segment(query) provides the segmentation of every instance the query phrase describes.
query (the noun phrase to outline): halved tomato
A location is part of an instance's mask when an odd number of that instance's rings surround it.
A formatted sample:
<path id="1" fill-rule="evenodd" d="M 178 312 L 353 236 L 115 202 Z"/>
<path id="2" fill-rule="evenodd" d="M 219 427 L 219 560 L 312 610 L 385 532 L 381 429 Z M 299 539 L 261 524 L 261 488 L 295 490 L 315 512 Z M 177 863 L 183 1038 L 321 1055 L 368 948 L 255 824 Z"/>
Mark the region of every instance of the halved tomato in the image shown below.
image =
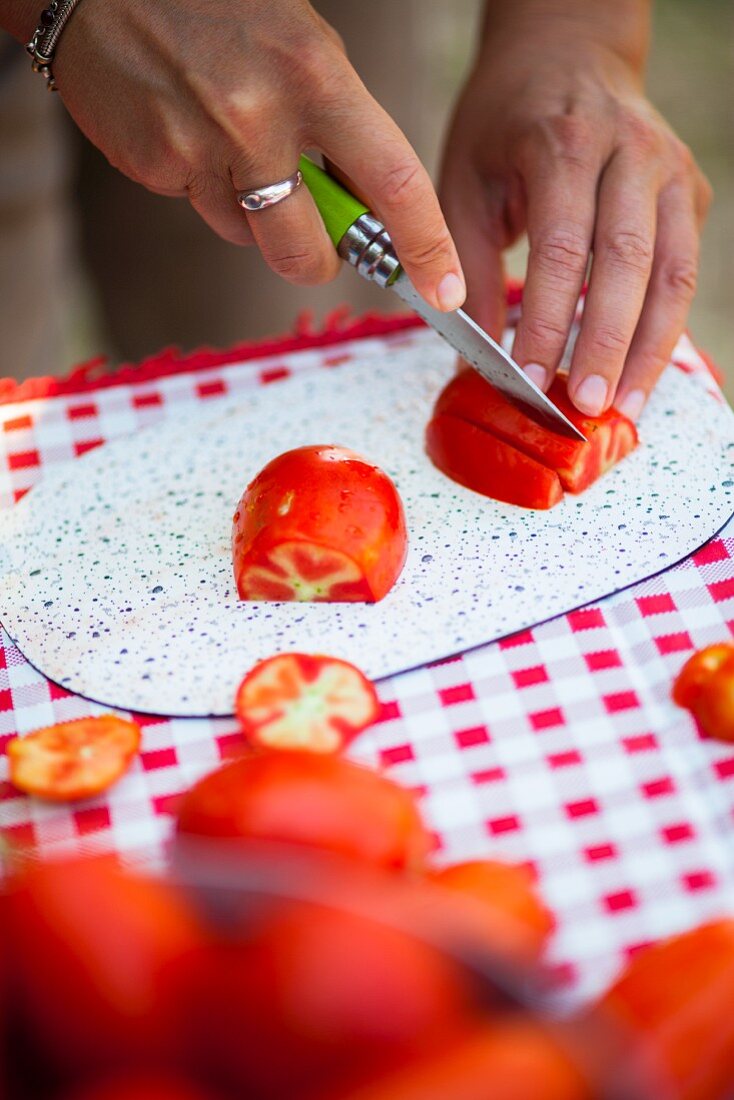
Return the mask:
<path id="1" fill-rule="evenodd" d="M 433 417 L 426 430 L 426 450 L 434 465 L 453 480 L 468 488 L 494 499 L 534 509 L 549 509 L 562 499 L 563 493 L 558 475 L 509 444 L 502 441 L 476 425 L 453 415 L 440 414 Z"/>
<path id="2" fill-rule="evenodd" d="M 362 860 L 388 868 L 422 868 L 433 841 L 422 822 L 412 794 L 375 771 L 333 755 L 301 751 L 284 751 L 253 754 L 235 761 L 204 777 L 183 796 L 179 807 L 178 831 L 185 834 L 298 844 Z"/>
<path id="3" fill-rule="evenodd" d="M 241 600 L 278 600 L 372 602 L 383 599 L 401 573 L 407 551 L 407 531 L 403 509 L 396 487 L 382 470 L 348 449 L 335 446 L 308 446 L 289 451 L 272 460 L 247 487 L 234 514 L 232 540 L 235 580 Z"/>
<path id="4" fill-rule="evenodd" d="M 123 774 L 140 748 L 141 728 L 135 723 L 110 714 L 74 720 L 41 729 L 10 741 L 7 746 L 10 782 L 25 793 L 53 801 L 69 801 L 88 798 L 107 789 Z"/>
<path id="5" fill-rule="evenodd" d="M 467 422 L 556 472 L 564 489 L 574 493 L 580 493 L 630 452 L 638 443 L 636 428 L 633 423 L 613 408 L 598 417 L 590 417 L 578 411 L 567 396 L 565 376 L 556 377 L 547 395 L 584 435 L 588 441 L 572 440 L 539 425 L 509 402 L 473 369 L 467 368 L 458 373 L 442 391 L 434 407 L 434 417 L 451 416 Z M 485 442 L 483 467 L 496 462 L 496 442 Z M 510 485 L 502 496 L 488 491 L 489 496 L 519 504 L 523 503 L 519 496 L 507 497 L 513 491 Z"/>
<path id="6" fill-rule="evenodd" d="M 336 752 L 376 719 L 379 712 L 379 704 L 374 687 L 354 665 L 336 658 L 287 652 L 259 662 L 246 676 L 240 685 L 236 698 L 236 713 L 245 736 L 254 746 L 283 749 L 305 749 L 318 752 Z"/>

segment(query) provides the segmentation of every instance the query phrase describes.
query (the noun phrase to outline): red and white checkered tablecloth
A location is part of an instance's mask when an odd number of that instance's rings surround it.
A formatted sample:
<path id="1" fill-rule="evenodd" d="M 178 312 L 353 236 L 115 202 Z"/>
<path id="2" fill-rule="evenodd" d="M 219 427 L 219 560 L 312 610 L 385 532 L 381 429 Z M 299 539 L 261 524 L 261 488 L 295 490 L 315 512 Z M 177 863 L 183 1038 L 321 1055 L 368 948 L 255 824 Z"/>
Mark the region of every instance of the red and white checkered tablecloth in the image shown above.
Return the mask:
<path id="1" fill-rule="evenodd" d="M 381 721 L 355 743 L 353 756 L 383 765 L 398 781 L 418 789 L 445 859 L 496 855 L 532 863 L 559 923 L 550 956 L 562 985 L 574 999 L 603 987 L 627 955 L 642 944 L 726 910 L 734 911 L 734 748 L 702 739 L 690 717 L 670 702 L 671 679 L 693 649 L 730 636 L 734 627 L 734 522 L 686 562 L 621 594 L 462 656 L 380 682 Z M 81 373 L 67 383 L 33 383 L 0 402 L 0 509 L 11 507 L 52 464 L 69 461 L 92 447 L 161 421 L 190 406 L 303 371 L 340 366 L 371 340 L 388 351 L 398 343 L 425 338 L 413 322 L 368 320 L 336 333 L 179 361 L 172 354 L 98 383 Z M 234 721 L 137 717 L 144 729 L 143 750 L 127 776 L 105 796 L 73 806 L 55 806 L 26 798 L 8 784 L 4 755 L 0 761 L 0 825 L 10 837 L 48 852 L 116 850 L 132 863 L 158 862 L 170 833 L 176 796 L 230 752 L 240 739 Z M 0 630 L 0 743 L 41 726 L 102 710 L 54 685 L 30 665 Z M 705 362 L 685 340 L 676 359 L 681 370 L 706 372 Z"/>

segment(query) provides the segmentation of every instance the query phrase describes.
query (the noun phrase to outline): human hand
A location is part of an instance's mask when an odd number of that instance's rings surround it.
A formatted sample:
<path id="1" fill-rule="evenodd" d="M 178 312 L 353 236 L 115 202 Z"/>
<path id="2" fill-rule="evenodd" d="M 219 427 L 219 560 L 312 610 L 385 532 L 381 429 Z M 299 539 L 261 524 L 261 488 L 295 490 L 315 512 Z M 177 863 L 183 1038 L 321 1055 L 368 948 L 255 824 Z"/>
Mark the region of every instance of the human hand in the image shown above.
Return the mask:
<path id="1" fill-rule="evenodd" d="M 302 150 L 316 148 L 344 173 L 387 226 L 407 273 L 428 303 L 443 310 L 459 307 L 465 294 L 461 267 L 430 180 L 403 134 L 367 91 L 346 58 L 339 36 L 314 12 L 307 0 L 156 0 L 117 0 L 112 6 L 97 0 L 83 0 L 60 38 L 54 69 L 63 100 L 79 126 L 115 167 L 156 193 L 186 197 L 208 224 L 225 239 L 240 245 L 256 242 L 269 265 L 286 280 L 303 285 L 328 281 L 339 271 L 340 262 L 313 201 L 305 186 L 278 205 L 247 215 L 236 203 L 236 193 L 285 178 L 295 171 Z"/>
<path id="2" fill-rule="evenodd" d="M 501 332 L 504 306 L 502 251 L 527 230 L 530 249 L 522 312 L 513 351 L 516 361 L 546 390 L 561 360 L 591 255 L 593 259 L 584 314 L 570 369 L 569 392 L 578 409 L 594 416 L 613 404 L 635 420 L 662 371 L 683 328 L 696 285 L 700 228 L 710 202 L 711 190 L 689 152 L 643 95 L 641 74 L 645 50 L 624 52 L 612 47 L 588 25 L 568 19 L 529 17 L 532 4 L 506 6 L 512 14 L 487 30 L 476 65 L 461 96 L 447 142 L 439 194 L 466 273 L 469 290 L 467 309 L 488 331 Z"/>

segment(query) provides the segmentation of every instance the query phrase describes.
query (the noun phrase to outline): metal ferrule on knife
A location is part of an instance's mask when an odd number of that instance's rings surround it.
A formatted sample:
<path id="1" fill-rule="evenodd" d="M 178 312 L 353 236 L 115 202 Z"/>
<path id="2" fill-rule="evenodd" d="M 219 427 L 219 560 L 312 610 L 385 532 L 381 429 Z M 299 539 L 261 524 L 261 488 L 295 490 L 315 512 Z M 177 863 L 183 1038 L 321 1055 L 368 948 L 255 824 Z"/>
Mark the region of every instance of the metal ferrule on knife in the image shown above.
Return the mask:
<path id="1" fill-rule="evenodd" d="M 370 212 L 359 216 L 355 222 L 346 230 L 337 247 L 338 254 L 359 272 L 365 278 L 384 288 L 391 283 L 400 271 L 400 263 L 394 249 L 388 231 Z"/>

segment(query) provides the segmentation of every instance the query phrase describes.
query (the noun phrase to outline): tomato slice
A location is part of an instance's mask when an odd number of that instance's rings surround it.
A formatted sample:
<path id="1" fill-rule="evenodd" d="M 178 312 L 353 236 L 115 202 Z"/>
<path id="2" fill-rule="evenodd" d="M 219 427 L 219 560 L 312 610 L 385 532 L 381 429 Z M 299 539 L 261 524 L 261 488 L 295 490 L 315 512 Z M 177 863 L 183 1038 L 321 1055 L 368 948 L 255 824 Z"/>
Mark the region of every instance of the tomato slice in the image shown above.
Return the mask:
<path id="1" fill-rule="evenodd" d="M 456 375 L 441 392 L 434 408 L 434 415 L 446 414 L 459 417 L 494 435 L 556 472 L 564 489 L 574 493 L 583 491 L 636 446 L 638 441 L 635 425 L 613 408 L 598 417 L 588 417 L 573 406 L 567 395 L 565 376 L 556 377 L 547 395 L 584 435 L 588 442 L 570 439 L 539 425 L 508 401 L 473 369 L 468 368 Z"/>
<path id="2" fill-rule="evenodd" d="M 28 735 L 11 740 L 7 747 L 10 781 L 23 792 L 52 801 L 69 801 L 91 797 L 107 789 L 124 773 L 140 747 L 141 731 L 138 725 L 112 714 L 75 720 L 40 729 Z"/>
<path id="3" fill-rule="evenodd" d="M 557 474 L 517 449 L 474 424 L 453 415 L 441 414 L 433 417 L 426 430 L 426 450 L 434 465 L 453 480 L 470 489 L 497 500 L 533 509 L 548 509 L 557 504 L 563 497 L 562 485 Z"/>
<path id="4" fill-rule="evenodd" d="M 358 669 L 349 663 L 332 657 L 289 653 L 269 658 L 257 664 L 242 681 L 236 696 L 236 713 L 246 737 L 255 746 L 280 749 L 302 749 L 327 753 L 339 751 L 362 730 L 375 721 L 380 709 L 374 687 Z"/>
<path id="5" fill-rule="evenodd" d="M 235 581 L 241 600 L 279 600 L 371 602 L 383 599 L 400 575 L 407 553 L 407 530 L 403 508 L 395 484 L 378 467 L 345 448 L 333 446 L 307 446 L 287 452 L 270 461 L 245 490 L 233 518 L 232 544 Z"/>

